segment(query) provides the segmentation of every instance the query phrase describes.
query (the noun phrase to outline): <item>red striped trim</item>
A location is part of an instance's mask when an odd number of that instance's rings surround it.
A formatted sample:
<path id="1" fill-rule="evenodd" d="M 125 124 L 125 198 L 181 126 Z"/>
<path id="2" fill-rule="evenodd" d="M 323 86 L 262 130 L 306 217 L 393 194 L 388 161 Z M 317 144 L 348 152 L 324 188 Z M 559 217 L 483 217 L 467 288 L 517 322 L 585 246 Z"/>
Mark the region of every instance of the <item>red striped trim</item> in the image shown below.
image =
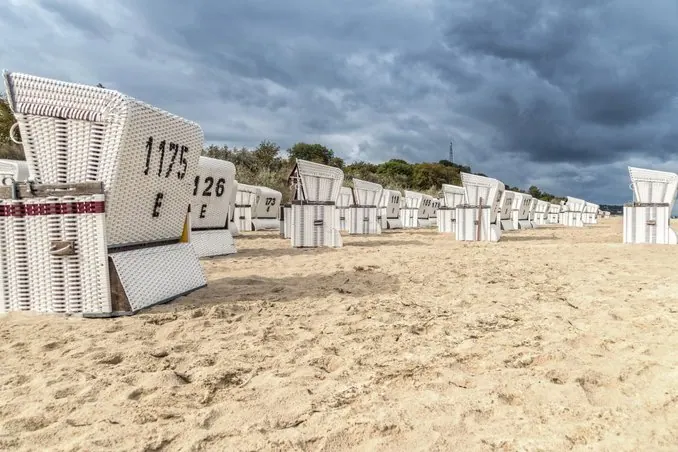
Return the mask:
<path id="1" fill-rule="evenodd" d="M 22 204 L 0 205 L 0 217 L 20 217 L 29 216 L 52 215 L 80 214 L 101 213 L 105 213 L 105 202 L 101 201 L 89 201 L 85 202 L 55 203 L 31 204 Z"/>

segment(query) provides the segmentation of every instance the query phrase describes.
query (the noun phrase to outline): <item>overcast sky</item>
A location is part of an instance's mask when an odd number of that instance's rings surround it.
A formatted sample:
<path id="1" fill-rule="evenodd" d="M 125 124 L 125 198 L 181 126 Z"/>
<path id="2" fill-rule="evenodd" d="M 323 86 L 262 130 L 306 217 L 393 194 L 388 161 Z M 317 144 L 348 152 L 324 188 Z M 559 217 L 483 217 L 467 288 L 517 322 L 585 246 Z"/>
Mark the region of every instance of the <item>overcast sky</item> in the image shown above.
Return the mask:
<path id="1" fill-rule="evenodd" d="M 455 141 L 455 161 L 524 189 L 533 183 L 555 194 L 575 196 L 603 204 L 631 201 L 627 164 L 678 171 L 678 8 L 676 0 L 627 1 L 571 0 L 344 0 L 336 1 L 314 0 L 2 0 L 0 62 L 4 69 L 90 84 L 100 83 L 202 124 L 207 142 L 252 147 L 267 138 L 286 148 L 298 141 L 318 142 L 329 146 L 343 159 L 378 162 L 397 157 L 413 162 L 446 159 L 450 140 Z"/>

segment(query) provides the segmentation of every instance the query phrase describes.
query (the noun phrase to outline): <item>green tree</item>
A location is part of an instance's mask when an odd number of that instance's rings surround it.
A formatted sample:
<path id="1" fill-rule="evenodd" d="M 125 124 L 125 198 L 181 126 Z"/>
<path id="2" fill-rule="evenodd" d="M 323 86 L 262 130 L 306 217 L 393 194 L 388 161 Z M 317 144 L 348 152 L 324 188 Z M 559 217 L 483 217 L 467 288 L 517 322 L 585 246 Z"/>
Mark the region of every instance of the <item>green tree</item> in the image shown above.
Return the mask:
<path id="1" fill-rule="evenodd" d="M 355 178 L 373 182 L 379 183 L 380 179 L 377 173 L 379 166 L 371 163 L 359 161 L 344 167 L 345 176 L 349 179 Z"/>
<path id="2" fill-rule="evenodd" d="M 543 195 L 540 189 L 534 185 L 533 185 L 529 187 L 528 192 L 532 197 L 537 199 L 541 199 L 542 195 Z"/>
<path id="3" fill-rule="evenodd" d="M 293 161 L 300 159 L 337 167 L 343 168 L 344 162 L 342 159 L 335 156 L 334 151 L 320 144 L 311 144 L 302 142 L 298 142 L 289 149 L 287 151 L 289 158 Z"/>
<path id="4" fill-rule="evenodd" d="M 274 172 L 280 169 L 282 165 L 282 161 L 279 155 L 280 151 L 280 147 L 275 143 L 266 140 L 261 142 L 257 148 L 252 151 L 252 155 L 254 162 L 257 171 L 272 171 Z"/>
<path id="5" fill-rule="evenodd" d="M 413 172 L 413 166 L 407 162 L 403 160 L 399 159 L 392 159 L 379 165 L 378 164 L 377 173 L 381 176 L 393 177 L 404 176 L 408 178 L 412 176 Z"/>

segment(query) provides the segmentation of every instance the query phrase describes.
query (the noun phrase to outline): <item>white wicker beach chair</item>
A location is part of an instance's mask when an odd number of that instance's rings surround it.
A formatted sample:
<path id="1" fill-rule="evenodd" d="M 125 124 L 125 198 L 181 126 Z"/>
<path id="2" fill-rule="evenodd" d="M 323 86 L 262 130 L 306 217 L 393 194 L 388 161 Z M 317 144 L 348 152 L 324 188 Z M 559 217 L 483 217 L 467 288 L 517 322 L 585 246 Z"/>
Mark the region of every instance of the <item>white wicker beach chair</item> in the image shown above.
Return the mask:
<path id="1" fill-rule="evenodd" d="M 349 187 L 342 186 L 337 200 L 336 206 L 337 224 L 340 231 L 349 232 L 349 208 L 355 204 L 353 190 Z"/>
<path id="2" fill-rule="evenodd" d="M 383 187 L 379 184 L 354 178 L 352 191 L 354 201 L 353 205 L 348 208 L 348 232 L 351 234 L 381 234 L 382 230 L 379 218 L 379 205 L 381 201 L 383 191 Z"/>
<path id="3" fill-rule="evenodd" d="M 565 226 L 576 227 L 583 227 L 584 224 L 582 219 L 586 202 L 585 200 L 568 196 L 565 204 L 562 210 L 563 222 Z"/>
<path id="4" fill-rule="evenodd" d="M 67 211 L 44 207 L 36 207 L 38 213 L 28 218 L 14 212 L 4 220 L 4 238 L 0 238 L 0 248 L 10 255 L 28 246 L 37 251 L 28 258 L 15 254 L 8 262 L 18 266 L 18 273 L 0 281 L 0 288 L 11 300 L 16 295 L 16 278 L 28 277 L 29 269 L 22 267 L 29 261 L 45 271 L 31 275 L 29 309 L 63 312 L 61 300 L 69 299 L 67 311 L 96 315 L 111 315 L 118 311 L 130 312 L 171 299 L 205 285 L 205 277 L 190 243 L 180 243 L 187 220 L 187 210 L 203 142 L 203 133 L 198 125 L 112 90 L 65 82 L 5 71 L 4 77 L 9 103 L 17 119 L 31 179 L 37 184 L 34 191 L 30 186 L 10 187 L 11 193 L 4 192 L 3 204 L 68 205 Z M 81 299 L 91 285 L 102 285 L 96 289 L 108 294 L 109 302 L 89 304 Z M 109 278 L 90 279 L 89 258 L 95 255 L 98 271 L 110 272 Z M 101 194 L 74 184 L 100 182 Z M 42 233 L 45 222 L 50 224 L 50 236 Z M 86 240 L 83 230 L 88 223 L 90 239 Z M 59 254 L 62 245 L 70 254 Z M 108 254 L 96 254 L 104 248 Z"/>
<path id="5" fill-rule="evenodd" d="M 465 191 L 463 187 L 449 184 L 442 184 L 443 204 L 438 210 L 437 214 L 438 226 L 438 231 L 442 233 L 453 233 L 456 229 L 456 210 L 457 206 L 464 203 L 464 197 Z"/>
<path id="6" fill-rule="evenodd" d="M 456 240 L 475 241 L 498 241 L 501 236 L 501 226 L 497 224 L 499 216 L 499 206 L 505 187 L 503 183 L 495 179 L 461 172 L 461 177 L 465 192 L 464 204 L 457 207 Z"/>
<path id="7" fill-rule="evenodd" d="M 402 224 L 400 220 L 400 204 L 402 195 L 400 191 L 396 190 L 390 190 L 387 189 L 383 190 L 380 202 L 380 210 L 382 230 L 385 229 L 402 229 Z"/>
<path id="8" fill-rule="evenodd" d="M 295 187 L 294 198 L 291 203 L 292 235 L 291 241 L 293 247 L 341 247 L 343 244 L 339 230 L 338 217 L 336 206 L 344 178 L 342 169 L 298 159 L 290 175 L 289 180 Z"/>
<path id="9" fill-rule="evenodd" d="M 531 195 L 524 193 L 514 192 L 513 200 L 512 213 L 511 217 L 513 225 L 513 229 L 529 229 L 533 227 L 529 219 L 531 206 L 533 199 Z"/>
<path id="10" fill-rule="evenodd" d="M 254 231 L 267 230 L 279 230 L 280 226 L 280 221 L 279 217 L 282 198 L 282 193 L 267 187 L 257 186 L 256 199 L 255 204 L 252 209 L 252 223 Z"/>
<path id="11" fill-rule="evenodd" d="M 201 156 L 199 161 L 198 174 L 194 177 L 193 196 L 191 206 L 191 234 L 190 241 L 199 257 L 208 257 L 233 254 L 237 252 L 233 237 L 229 228 L 229 204 L 232 193 L 235 189 L 235 177 L 236 169 L 233 163 L 227 161 Z"/>
<path id="12" fill-rule="evenodd" d="M 678 235 L 670 226 L 670 220 L 678 188 L 678 174 L 674 173 L 633 167 L 628 167 L 631 182 L 630 186 L 634 195 L 633 203 L 624 204 L 623 213 L 623 243 L 656 244 L 678 244 Z"/>
<path id="13" fill-rule="evenodd" d="M 513 205 L 515 201 L 516 192 L 508 190 L 505 190 L 500 201 L 499 206 L 499 221 L 501 229 L 505 231 L 515 230 L 516 228 L 513 221 Z"/>
<path id="14" fill-rule="evenodd" d="M 259 191 L 259 187 L 247 184 L 238 183 L 235 204 L 235 222 L 240 232 L 251 232 L 253 229 L 252 218 L 253 220 L 253 209 L 255 208 Z"/>
<path id="15" fill-rule="evenodd" d="M 402 200 L 403 202 L 400 209 L 400 218 L 403 228 L 418 228 L 419 225 L 420 212 L 424 211 L 422 205 L 425 194 L 408 190 L 404 190 Z"/>

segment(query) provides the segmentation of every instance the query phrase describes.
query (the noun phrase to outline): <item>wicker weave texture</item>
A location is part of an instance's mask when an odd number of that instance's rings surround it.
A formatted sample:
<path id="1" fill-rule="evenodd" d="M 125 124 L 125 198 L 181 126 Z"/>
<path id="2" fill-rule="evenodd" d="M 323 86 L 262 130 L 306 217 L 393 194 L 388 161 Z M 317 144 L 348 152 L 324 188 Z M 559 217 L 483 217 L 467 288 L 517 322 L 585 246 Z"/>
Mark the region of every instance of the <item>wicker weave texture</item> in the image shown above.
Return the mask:
<path id="1" fill-rule="evenodd" d="M 460 204 L 464 204 L 464 199 L 465 191 L 463 187 L 449 184 L 442 184 L 442 189 L 444 200 L 444 205 L 447 207 L 455 207 Z"/>
<path id="2" fill-rule="evenodd" d="M 81 206 L 90 203 L 104 204 L 104 195 L 55 197 L 20 200 L 0 200 L 0 207 L 9 206 L 15 211 L 19 209 L 34 213 L 21 216 L 0 216 L 0 311 L 31 311 L 57 313 L 109 313 L 111 308 L 104 213 L 44 213 L 59 211 L 55 205 Z M 55 255 L 50 252 L 51 245 L 56 242 L 72 243 L 74 255 Z"/>
<path id="3" fill-rule="evenodd" d="M 513 208 L 513 204 L 515 197 L 515 192 L 507 190 L 502 193 L 502 198 L 499 205 L 500 208 L 499 217 L 500 220 L 510 220 L 512 217 Z"/>
<path id="4" fill-rule="evenodd" d="M 419 208 L 412 208 L 404 207 L 406 208 L 401 207 L 399 212 L 400 216 L 400 221 L 403 228 L 418 228 L 418 222 Z"/>
<path id="5" fill-rule="evenodd" d="M 438 211 L 437 221 L 438 231 L 442 233 L 455 233 L 455 216 L 456 208 L 445 208 Z"/>
<path id="6" fill-rule="evenodd" d="M 341 231 L 349 232 L 349 207 L 336 207 L 336 215 L 337 219 L 336 220 L 337 228 Z"/>
<path id="7" fill-rule="evenodd" d="M 206 285 L 206 279 L 193 247 L 189 242 L 169 245 L 152 247 L 114 253 L 110 255 L 117 271 L 133 312 L 134 311 L 170 300 Z"/>
<path id="8" fill-rule="evenodd" d="M 355 206 L 348 209 L 348 214 L 349 234 L 381 234 L 382 230 L 381 225 L 377 218 L 379 208 L 375 207 L 359 207 Z"/>
<path id="9" fill-rule="evenodd" d="M 214 230 L 192 231 L 191 242 L 197 256 L 201 258 L 235 254 L 237 251 L 233 238 L 229 230 L 224 229 Z"/>
<path id="10" fill-rule="evenodd" d="M 355 202 L 358 205 L 363 205 L 376 206 L 380 205 L 383 191 L 383 187 L 379 184 L 354 178 L 353 179 L 353 190 Z"/>
<path id="11" fill-rule="evenodd" d="M 672 211 L 678 189 L 678 174 L 669 172 L 633 167 L 628 167 L 629 174 L 631 181 L 631 188 L 634 194 L 634 202 L 645 203 L 668 203 L 671 211 Z"/>
<path id="12" fill-rule="evenodd" d="M 456 240 L 467 241 L 490 241 L 494 242 L 499 241 L 501 234 L 500 226 L 496 224 L 491 223 L 491 209 L 487 208 L 480 208 L 476 206 L 460 206 L 456 208 L 455 235 Z"/>
<path id="13" fill-rule="evenodd" d="M 498 180 L 482 176 L 461 172 L 460 175 L 462 180 L 462 184 L 465 190 L 465 196 L 464 200 L 466 204 L 474 206 L 480 205 L 481 198 L 483 205 L 490 206 L 491 223 L 495 223 L 499 210 L 499 204 L 505 188 L 504 184 Z"/>
<path id="14" fill-rule="evenodd" d="M 233 163 L 221 160 L 200 156 L 198 171 L 193 180 L 191 211 L 191 229 L 214 228 L 226 228 L 228 223 L 229 205 L 232 193 L 235 189 L 234 183 L 236 170 Z"/>
<path id="15" fill-rule="evenodd" d="M 252 219 L 251 222 L 255 231 L 274 231 L 280 229 L 280 220 L 276 218 L 258 218 L 256 219 Z"/>
<path id="16" fill-rule="evenodd" d="M 239 231 L 246 232 L 251 232 L 253 228 L 252 221 L 252 210 L 251 206 L 235 206 L 235 222 L 237 227 Z"/>
<path id="17" fill-rule="evenodd" d="M 336 204 L 337 208 L 345 208 L 355 204 L 353 192 L 352 188 L 346 187 L 340 187 L 339 195 Z"/>
<path id="18" fill-rule="evenodd" d="M 414 208 L 419 209 L 423 200 L 425 195 L 421 193 L 405 190 L 404 192 L 405 208 Z"/>
<path id="19" fill-rule="evenodd" d="M 631 206 L 625 205 L 623 208 L 623 243 L 634 244 L 667 244 L 674 245 L 678 243 L 677 233 L 670 228 L 670 221 L 671 213 L 669 205 L 661 206 Z"/>
<path id="20" fill-rule="evenodd" d="M 384 190 L 379 204 L 382 208 L 381 215 L 391 219 L 399 218 L 400 205 L 401 197 L 401 192 L 394 190 Z"/>
<path id="21" fill-rule="evenodd" d="M 283 206 L 283 219 L 282 223 L 281 236 L 285 239 L 291 239 L 292 235 L 292 210 L 291 206 Z"/>
<path id="22" fill-rule="evenodd" d="M 294 204 L 291 211 L 292 225 L 292 247 L 341 247 L 343 244 L 342 239 L 336 226 L 336 209 L 334 205 L 300 205 Z"/>
<path id="23" fill-rule="evenodd" d="M 278 220 L 279 216 L 279 210 L 282 199 L 282 192 L 265 187 L 259 186 L 257 188 L 255 204 L 252 209 L 252 219 L 265 220 L 271 219 Z"/>
<path id="24" fill-rule="evenodd" d="M 344 174 L 341 169 L 313 162 L 297 159 L 295 171 L 297 172 L 301 193 L 300 199 L 316 202 L 336 202 L 344 179 Z"/>
<path id="25" fill-rule="evenodd" d="M 152 242 L 180 237 L 203 144 L 203 133 L 198 125 L 112 90 L 54 80 L 17 73 L 5 73 L 5 82 L 11 106 L 18 121 L 31 176 L 36 182 L 49 184 L 103 181 L 107 197 L 107 241 L 110 246 Z"/>

